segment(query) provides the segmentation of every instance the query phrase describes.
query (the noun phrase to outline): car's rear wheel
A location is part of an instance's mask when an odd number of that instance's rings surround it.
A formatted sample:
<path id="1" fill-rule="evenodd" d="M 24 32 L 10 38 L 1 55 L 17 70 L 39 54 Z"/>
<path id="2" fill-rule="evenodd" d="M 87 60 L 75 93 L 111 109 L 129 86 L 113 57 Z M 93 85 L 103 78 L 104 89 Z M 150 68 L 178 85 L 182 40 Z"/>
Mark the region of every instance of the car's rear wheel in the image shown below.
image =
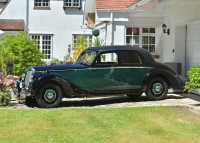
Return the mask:
<path id="1" fill-rule="evenodd" d="M 62 99 L 62 91 L 60 87 L 56 84 L 52 83 L 47 83 L 49 84 L 45 84 L 40 88 L 38 93 L 36 97 L 36 100 L 40 107 L 47 108 L 51 108 L 56 107 L 61 103 Z"/>
<path id="2" fill-rule="evenodd" d="M 157 78 L 153 78 L 152 81 L 151 79 L 147 86 L 147 91 L 146 89 L 145 93 L 148 98 L 148 99 L 153 100 L 161 100 L 165 98 L 168 92 L 168 85 L 166 81 L 163 78 L 159 77 L 155 77 Z"/>

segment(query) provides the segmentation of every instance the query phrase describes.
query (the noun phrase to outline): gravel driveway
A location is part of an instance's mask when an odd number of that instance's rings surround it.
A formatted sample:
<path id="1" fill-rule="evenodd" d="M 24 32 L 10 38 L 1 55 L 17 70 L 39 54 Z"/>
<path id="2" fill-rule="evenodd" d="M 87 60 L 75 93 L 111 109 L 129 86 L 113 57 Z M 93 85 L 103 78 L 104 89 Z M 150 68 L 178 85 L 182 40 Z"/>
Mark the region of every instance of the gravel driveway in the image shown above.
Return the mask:
<path id="1" fill-rule="evenodd" d="M 199 95 L 191 94 L 186 94 L 180 93 L 182 94 L 168 94 L 166 99 L 165 100 L 153 101 L 149 101 L 144 94 L 141 97 L 134 99 L 124 96 L 117 96 L 103 97 L 91 98 L 93 97 L 87 98 L 73 98 L 67 99 L 69 98 L 64 98 L 59 108 L 73 108 L 78 107 L 97 108 L 115 108 L 130 107 L 149 106 L 173 106 L 186 107 L 191 110 L 200 114 L 200 97 Z M 19 103 L 19 101 L 11 101 L 11 106 L 5 107 L 0 107 L 0 109 L 37 109 L 39 108 L 35 102 L 27 104 L 27 105 L 23 103 Z"/>

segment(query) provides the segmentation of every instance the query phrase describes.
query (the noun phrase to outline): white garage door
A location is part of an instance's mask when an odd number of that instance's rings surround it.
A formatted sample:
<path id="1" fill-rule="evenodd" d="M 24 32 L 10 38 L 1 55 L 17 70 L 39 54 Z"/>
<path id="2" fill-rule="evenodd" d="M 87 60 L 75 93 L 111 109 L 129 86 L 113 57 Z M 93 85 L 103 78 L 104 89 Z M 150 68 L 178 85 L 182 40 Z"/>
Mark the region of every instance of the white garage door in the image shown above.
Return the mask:
<path id="1" fill-rule="evenodd" d="M 186 48 L 186 71 L 190 69 L 194 66 L 200 66 L 200 21 L 196 21 L 196 22 L 191 23 L 187 25 L 187 31 Z"/>

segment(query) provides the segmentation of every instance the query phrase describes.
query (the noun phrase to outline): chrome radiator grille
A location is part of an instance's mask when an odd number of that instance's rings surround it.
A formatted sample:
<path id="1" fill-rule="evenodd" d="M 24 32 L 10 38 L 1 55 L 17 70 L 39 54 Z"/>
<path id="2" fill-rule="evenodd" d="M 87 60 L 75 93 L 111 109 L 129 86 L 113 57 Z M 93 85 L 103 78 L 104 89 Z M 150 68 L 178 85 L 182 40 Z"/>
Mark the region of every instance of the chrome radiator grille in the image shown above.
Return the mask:
<path id="1" fill-rule="evenodd" d="M 30 80 L 29 80 L 31 76 L 32 74 L 33 76 L 33 71 L 31 70 L 27 72 L 25 80 L 25 87 L 29 86 Z"/>

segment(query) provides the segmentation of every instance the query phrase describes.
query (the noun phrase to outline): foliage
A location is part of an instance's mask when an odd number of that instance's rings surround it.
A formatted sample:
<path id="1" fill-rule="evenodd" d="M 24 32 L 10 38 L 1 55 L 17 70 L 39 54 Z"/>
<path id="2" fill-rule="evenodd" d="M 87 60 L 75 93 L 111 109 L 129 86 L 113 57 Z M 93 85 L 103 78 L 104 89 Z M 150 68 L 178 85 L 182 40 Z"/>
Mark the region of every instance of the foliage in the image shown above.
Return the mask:
<path id="1" fill-rule="evenodd" d="M 52 62 L 59 62 L 59 59 L 54 57 L 53 57 L 51 61 Z"/>
<path id="2" fill-rule="evenodd" d="M 200 67 L 196 66 L 193 67 L 189 70 L 187 76 L 188 74 L 189 81 L 187 81 L 185 86 L 184 89 L 186 91 L 191 92 L 195 89 L 200 88 Z"/>
<path id="3" fill-rule="evenodd" d="M 94 40 L 93 44 L 92 45 L 96 47 L 97 46 L 104 46 L 105 44 L 104 40 L 99 39 L 99 37 L 96 37 Z"/>
<path id="4" fill-rule="evenodd" d="M 7 36 L 3 39 L 1 39 L 0 44 L 0 50 L 3 56 L 7 57 L 7 56 L 4 55 L 10 55 L 10 57 L 8 56 L 8 60 L 11 57 L 13 58 L 11 59 L 10 59 L 13 63 L 14 65 L 13 70 L 13 74 L 18 75 L 20 75 L 27 70 L 27 68 L 31 66 L 35 66 L 43 64 L 42 60 L 40 59 L 44 58 L 44 55 L 41 53 L 35 40 L 28 38 L 28 33 L 21 30 L 17 36 Z M 5 67 L 4 67 L 7 63 L 7 60 L 3 60 L 3 62 L 1 58 L 1 64 L 5 65 L 3 66 L 2 71 L 3 69 L 5 73 Z M 6 52 L 3 51 L 7 48 Z"/>
<path id="5" fill-rule="evenodd" d="M 87 42 L 86 36 L 81 36 L 77 38 L 77 43 L 78 44 L 74 45 L 75 50 L 76 49 L 73 56 L 72 62 L 75 63 L 78 57 L 82 52 L 84 50 L 88 47 L 86 46 L 90 44 Z"/>
<path id="6" fill-rule="evenodd" d="M 2 72 L 6 73 L 6 70 L 8 61 L 12 61 L 14 56 L 14 55 L 11 48 L 9 47 L 11 46 L 5 46 L 5 44 L 3 40 L 1 38 L 0 40 L 0 68 Z"/>
<path id="7" fill-rule="evenodd" d="M 1 98 L 0 105 L 4 106 L 8 106 L 10 104 L 11 96 L 11 92 L 10 92 L 14 83 L 15 80 L 19 80 L 19 77 L 17 76 L 8 75 L 5 79 L 2 75 L 2 77 L 0 83 L 0 96 Z"/>
<path id="8" fill-rule="evenodd" d="M 0 98 L 1 96 L 0 100 L 1 98 L 0 105 L 2 106 L 6 106 L 10 105 L 11 97 L 11 93 L 8 91 L 0 91 Z"/>
<path id="9" fill-rule="evenodd" d="M 61 108 L 45 110 L 41 109 L 39 110 L 35 109 L 1 110 L 0 115 L 1 115 L 0 122 L 0 142 L 13 142 L 17 143 L 30 142 L 51 142 L 60 143 L 64 142 L 71 143 L 122 143 L 148 143 L 152 142 L 159 143 L 196 143 L 200 142 L 200 119 L 199 121 L 200 115 L 190 111 L 185 108 L 165 107 L 151 107 L 117 108 L 79 108 L 69 107 L 69 103 L 66 103 L 67 108 Z M 75 105 L 70 102 L 71 106 Z"/>

